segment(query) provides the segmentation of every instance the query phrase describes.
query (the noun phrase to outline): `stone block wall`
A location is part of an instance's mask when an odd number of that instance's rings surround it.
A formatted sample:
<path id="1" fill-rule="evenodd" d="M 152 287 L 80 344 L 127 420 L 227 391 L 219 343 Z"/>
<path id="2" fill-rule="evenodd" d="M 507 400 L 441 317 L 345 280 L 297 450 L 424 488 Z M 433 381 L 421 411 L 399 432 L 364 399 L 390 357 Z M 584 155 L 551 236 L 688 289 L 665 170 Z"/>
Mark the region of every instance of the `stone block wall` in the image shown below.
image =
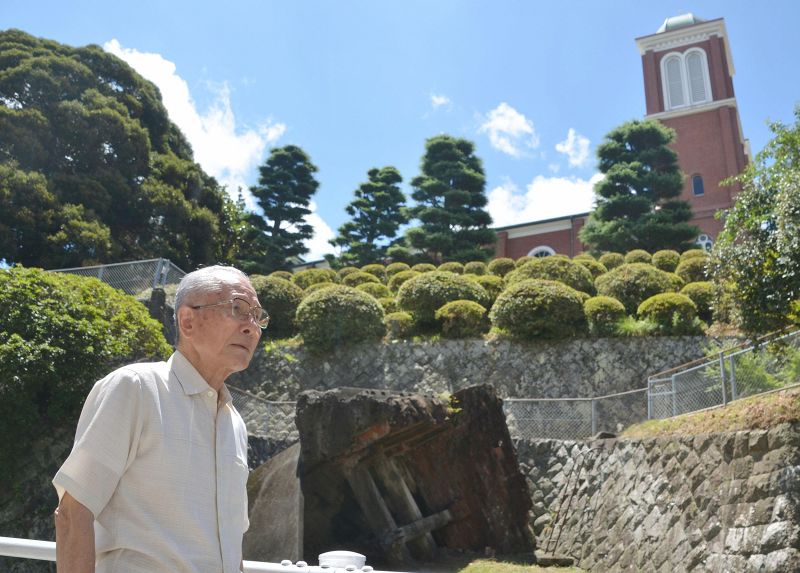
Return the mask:
<path id="1" fill-rule="evenodd" d="M 516 441 L 518 456 L 534 500 L 532 520 L 540 549 L 574 557 L 578 566 L 595 572 L 639 571 L 643 572 L 708 571 L 713 572 L 800 571 L 800 424 L 783 424 L 772 429 L 723 434 L 637 440 L 545 441 Z"/>

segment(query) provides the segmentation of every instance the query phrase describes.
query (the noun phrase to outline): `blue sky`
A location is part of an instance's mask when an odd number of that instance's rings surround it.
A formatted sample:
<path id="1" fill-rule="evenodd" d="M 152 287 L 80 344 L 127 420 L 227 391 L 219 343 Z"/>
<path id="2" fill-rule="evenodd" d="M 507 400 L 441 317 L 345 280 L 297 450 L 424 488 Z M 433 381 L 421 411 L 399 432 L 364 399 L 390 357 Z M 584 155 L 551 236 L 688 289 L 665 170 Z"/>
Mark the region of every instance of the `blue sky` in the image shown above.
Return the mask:
<path id="1" fill-rule="evenodd" d="M 800 2 L 787 0 L 761 2 L 731 1 L 647 1 L 391 0 L 172 1 L 120 0 L 116 2 L 5 0 L 0 5 L 0 28 L 15 28 L 72 45 L 98 44 L 122 57 L 160 87 L 171 117 L 186 133 L 202 166 L 233 190 L 255 184 L 258 168 L 274 145 L 299 144 L 319 168 L 310 259 L 334 250 L 326 242 L 347 219 L 345 209 L 369 168 L 394 164 L 403 175 L 405 192 L 410 195 L 409 181 L 417 175 L 426 137 L 445 133 L 474 140 L 486 171 L 489 209 L 497 225 L 507 225 L 589 210 L 596 173 L 595 148 L 610 128 L 645 114 L 641 62 L 634 38 L 654 33 L 666 17 L 691 12 L 704 19 L 725 17 L 736 72 L 734 84 L 745 135 L 756 153 L 770 137 L 766 120 L 793 121 L 793 106 L 800 101 L 800 78 L 795 61 Z"/>

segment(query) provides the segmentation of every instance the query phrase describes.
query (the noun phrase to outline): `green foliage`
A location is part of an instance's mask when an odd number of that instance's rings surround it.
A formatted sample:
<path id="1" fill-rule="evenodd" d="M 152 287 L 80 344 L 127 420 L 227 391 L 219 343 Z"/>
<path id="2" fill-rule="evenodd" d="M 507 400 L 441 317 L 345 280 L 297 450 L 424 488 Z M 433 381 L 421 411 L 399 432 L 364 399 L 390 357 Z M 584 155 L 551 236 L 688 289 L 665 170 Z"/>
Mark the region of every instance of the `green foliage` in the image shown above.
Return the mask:
<path id="1" fill-rule="evenodd" d="M 346 266 L 341 268 L 337 271 L 337 273 L 340 279 L 342 279 L 347 275 L 354 272 L 358 272 L 360 270 L 358 267 L 350 266 Z"/>
<path id="2" fill-rule="evenodd" d="M 586 321 L 584 316 L 582 299 L 578 292 L 560 282 L 535 279 L 528 279 L 509 286 L 496 300 L 490 313 L 491 324 L 515 338 L 530 340 L 539 338 L 548 339 L 557 339 L 583 334 L 586 329 Z"/>
<path id="3" fill-rule="evenodd" d="M 621 302 L 629 314 L 634 314 L 639 305 L 646 299 L 656 294 L 678 291 L 683 285 L 681 279 L 675 275 L 657 269 L 651 265 L 643 263 L 633 263 L 620 266 L 597 278 L 595 285 L 599 294 L 615 298 Z"/>
<path id="4" fill-rule="evenodd" d="M 405 197 L 399 186 L 402 181 L 401 175 L 395 167 L 388 166 L 380 169 L 374 167 L 368 171 L 368 181 L 362 184 L 354 191 L 355 198 L 345 209 L 352 219 L 339 227 L 337 237 L 329 242 L 342 248 L 341 261 L 364 265 L 382 260 L 386 255 L 385 243 L 395 237 L 400 226 L 408 221 L 405 205 Z"/>
<path id="5" fill-rule="evenodd" d="M 304 295 L 303 289 L 292 282 L 282 278 L 270 276 L 251 275 L 251 282 L 261 304 L 270 316 L 270 323 L 265 333 L 267 337 L 276 339 L 290 337 L 296 334 L 295 321 L 296 310 Z"/>
<path id="6" fill-rule="evenodd" d="M 608 272 L 608 269 L 601 263 L 593 259 L 587 257 L 585 258 L 577 258 L 577 257 L 572 260 L 585 268 L 589 271 L 593 279 L 595 279 L 599 276 Z"/>
<path id="7" fill-rule="evenodd" d="M 657 324 L 660 332 L 664 334 L 674 335 L 695 334 L 701 334 L 702 330 L 697 317 L 697 307 L 689 297 L 678 293 L 670 292 L 658 294 L 648 298 L 639 305 L 637 312 L 638 318 L 649 320 Z"/>
<path id="8" fill-rule="evenodd" d="M 293 274 L 289 271 L 274 271 L 268 276 L 272 277 L 279 278 L 291 281 L 292 279 Z"/>
<path id="9" fill-rule="evenodd" d="M 637 263 L 641 263 L 652 264 L 652 259 L 651 254 L 642 249 L 635 249 L 625 254 L 624 261 L 627 264 Z"/>
<path id="10" fill-rule="evenodd" d="M 699 233 L 699 229 L 689 224 L 692 214 L 688 202 L 678 199 L 683 186 L 683 176 L 678 165 L 677 154 L 668 146 L 674 139 L 674 132 L 656 120 L 634 121 L 624 123 L 610 132 L 598 148 L 599 169 L 606 176 L 595 184 L 596 206 L 587 223 L 580 231 L 580 239 L 594 251 L 627 251 L 642 249 L 651 252 L 661 249 L 684 250 Z"/>
<path id="11" fill-rule="evenodd" d="M 486 209 L 485 177 L 481 161 L 475 154 L 475 146 L 471 141 L 440 134 L 427 140 L 421 164 L 421 174 L 411 181 L 413 191 L 412 196 L 417 205 L 408 210 L 422 224 L 406 231 L 406 240 L 413 247 L 422 251 L 432 260 L 439 262 L 444 260 L 466 262 L 472 260 L 486 260 L 492 255 L 496 238 L 495 232 L 490 228 L 492 221 Z"/>
<path id="12" fill-rule="evenodd" d="M 516 268 L 515 262 L 511 258 L 501 257 L 492 260 L 488 263 L 487 267 L 490 273 L 497 276 L 503 277 Z"/>
<path id="13" fill-rule="evenodd" d="M 258 263 L 264 272 L 280 269 L 287 269 L 290 265 L 290 260 L 309 252 L 304 242 L 313 236 L 313 228 L 305 219 L 311 213 L 310 202 L 319 185 L 314 175 L 318 171 L 305 151 L 294 145 L 272 148 L 269 157 L 259 168 L 258 184 L 249 188 L 264 213 L 263 219 L 254 215 L 253 223 L 258 225 L 260 233 L 252 238 L 247 250 L 247 258 Z"/>
<path id="14" fill-rule="evenodd" d="M 495 275 L 479 275 L 474 280 L 486 291 L 489 298 L 489 302 L 493 303 L 504 289 L 505 285 L 503 278 Z"/>
<path id="15" fill-rule="evenodd" d="M 347 274 L 342 279 L 342 285 L 353 287 L 366 283 L 375 283 L 380 284 L 381 282 L 379 278 L 367 272 L 360 271 Z"/>
<path id="16" fill-rule="evenodd" d="M 694 257 L 680 262 L 674 272 L 686 283 L 704 281 L 708 280 L 707 269 L 710 261 L 709 257 Z"/>
<path id="17" fill-rule="evenodd" d="M 596 336 L 612 336 L 616 334 L 616 328 L 618 323 L 627 316 L 624 305 L 616 299 L 605 296 L 597 296 L 588 299 L 583 304 L 583 309 L 588 325 L 590 333 Z"/>
<path id="18" fill-rule="evenodd" d="M 486 275 L 488 271 L 488 268 L 485 262 L 477 261 L 469 261 L 464 266 L 464 274 L 482 275 Z"/>
<path id="19" fill-rule="evenodd" d="M 161 325 L 150 317 L 145 307 L 133 298 L 97 280 L 18 266 L 0 272 L 0 419 L 0 432 L 5 437 L 0 442 L 0 482 L 8 489 L 18 468 L 27 459 L 30 447 L 44 436 L 72 432 L 83 402 L 94 382 L 112 369 L 130 361 L 167 358 L 171 351 L 161 332 Z"/>
<path id="20" fill-rule="evenodd" d="M 696 304 L 698 317 L 705 322 L 710 323 L 713 317 L 713 311 L 712 306 L 715 296 L 713 283 L 709 281 L 701 281 L 697 282 L 691 282 L 687 284 L 681 289 L 680 293 L 691 299 Z"/>
<path id="21" fill-rule="evenodd" d="M 386 276 L 390 278 L 392 276 L 402 271 L 410 270 L 410 265 L 404 262 L 395 262 L 386 266 Z"/>
<path id="22" fill-rule="evenodd" d="M 316 291 L 305 298 L 298 307 L 296 319 L 299 330 L 304 342 L 309 349 L 322 352 L 330 352 L 338 348 L 362 342 L 378 340 L 385 335 L 384 312 L 381 306 L 374 297 L 347 286 L 336 285 Z"/>
<path id="23" fill-rule="evenodd" d="M 387 276 L 387 270 L 385 266 L 381 264 L 369 264 L 362 267 L 361 271 L 368 273 L 378 278 L 380 282 L 385 283 Z"/>
<path id="24" fill-rule="evenodd" d="M 0 32 L 0 203 L 0 257 L 11 263 L 50 268 L 80 266 L 104 262 L 166 257 L 185 269 L 233 258 L 248 227 L 238 206 L 229 200 L 224 190 L 193 161 L 191 148 L 177 127 L 170 121 L 157 88 L 121 60 L 96 46 L 76 48 L 37 38 L 13 29 Z"/>
<path id="25" fill-rule="evenodd" d="M 658 324 L 649 319 L 644 319 L 638 320 L 632 316 L 626 316 L 616 324 L 615 331 L 615 335 L 622 337 L 644 337 L 656 335 L 659 330 Z"/>
<path id="26" fill-rule="evenodd" d="M 595 293 L 594 280 L 590 272 L 583 266 L 566 258 L 558 257 L 545 257 L 541 258 L 535 258 L 526 263 L 505 277 L 508 285 L 527 279 L 541 279 L 559 281 L 577 290 L 591 294 Z"/>
<path id="27" fill-rule="evenodd" d="M 436 270 L 436 266 L 430 263 L 419 263 L 412 266 L 411 270 L 422 273 L 431 272 Z"/>
<path id="28" fill-rule="evenodd" d="M 486 305 L 488 298 L 486 291 L 478 284 L 455 274 L 447 272 L 436 271 L 415 276 L 403 283 L 398 292 L 397 298 L 399 306 L 404 310 L 411 313 L 416 323 L 424 328 L 436 325 L 435 312 L 445 304 L 457 300 L 469 300 Z"/>
<path id="29" fill-rule="evenodd" d="M 521 256 L 515 260 L 515 267 L 518 268 L 531 261 L 536 260 L 536 258 L 531 256 Z"/>
<path id="30" fill-rule="evenodd" d="M 593 255 L 587 252 L 583 252 L 576 255 L 574 256 L 572 260 L 576 262 L 579 262 L 584 260 L 595 261 L 597 260 Z"/>
<path id="31" fill-rule="evenodd" d="M 399 311 L 399 307 L 395 298 L 391 296 L 378 298 L 378 301 L 381 305 L 383 309 L 385 314 L 388 314 Z"/>
<path id="32" fill-rule="evenodd" d="M 609 271 L 626 263 L 624 257 L 621 253 L 613 252 L 606 252 L 598 259 L 600 263 L 604 265 Z"/>
<path id="33" fill-rule="evenodd" d="M 690 259 L 695 258 L 704 258 L 704 259 L 709 257 L 709 253 L 703 249 L 699 249 L 695 248 L 684 251 L 680 256 L 680 262 Z"/>
<path id="34" fill-rule="evenodd" d="M 451 272 L 457 274 L 464 274 L 464 264 L 454 261 L 442 263 L 437 269 L 438 271 Z"/>
<path id="35" fill-rule="evenodd" d="M 402 271 L 395 274 L 390 278 L 388 282 L 388 286 L 390 291 L 396 293 L 399 289 L 403 283 L 412 278 L 418 276 L 423 273 L 415 270 L 405 270 L 407 271 Z"/>
<path id="36" fill-rule="evenodd" d="M 388 258 L 395 262 L 410 264 L 414 261 L 415 257 L 411 250 L 406 246 L 402 244 L 394 244 L 389 246 L 386 252 Z"/>
<path id="37" fill-rule="evenodd" d="M 652 264 L 657 268 L 666 272 L 674 272 L 681 260 L 681 255 L 676 251 L 668 249 L 663 249 L 654 253 L 652 257 Z"/>
<path id="38" fill-rule="evenodd" d="M 400 311 L 395 312 L 391 312 L 385 316 L 386 335 L 388 339 L 392 340 L 409 338 L 413 336 L 414 332 L 414 321 L 411 313 Z"/>
<path id="39" fill-rule="evenodd" d="M 486 308 L 479 303 L 469 300 L 455 300 L 444 305 L 436 311 L 435 318 L 441 325 L 441 330 L 443 337 L 456 339 L 478 337 L 488 331 L 490 324 L 488 320 Z"/>
<path id="40" fill-rule="evenodd" d="M 329 281 L 321 282 L 311 284 L 303 290 L 303 298 L 304 298 L 317 291 L 323 289 L 331 287 L 337 284 Z"/>
<path id="41" fill-rule="evenodd" d="M 306 269 L 293 274 L 292 277 L 292 282 L 304 290 L 313 284 L 325 282 L 334 282 L 329 273 L 324 269 Z"/>
<path id="42" fill-rule="evenodd" d="M 356 289 L 369 294 L 377 299 L 379 299 L 392 296 L 386 285 L 374 282 L 365 282 L 357 285 Z"/>
<path id="43" fill-rule="evenodd" d="M 736 285 L 732 300 L 744 330 L 751 333 L 765 332 L 787 324 L 794 304 L 800 299 L 800 105 L 795 110 L 795 124 L 774 123 L 770 126 L 774 136 L 756 158 L 735 181 L 742 189 L 726 216 L 724 230 L 718 237 L 713 250 L 712 272 L 714 281 L 719 284 L 729 281 Z"/>

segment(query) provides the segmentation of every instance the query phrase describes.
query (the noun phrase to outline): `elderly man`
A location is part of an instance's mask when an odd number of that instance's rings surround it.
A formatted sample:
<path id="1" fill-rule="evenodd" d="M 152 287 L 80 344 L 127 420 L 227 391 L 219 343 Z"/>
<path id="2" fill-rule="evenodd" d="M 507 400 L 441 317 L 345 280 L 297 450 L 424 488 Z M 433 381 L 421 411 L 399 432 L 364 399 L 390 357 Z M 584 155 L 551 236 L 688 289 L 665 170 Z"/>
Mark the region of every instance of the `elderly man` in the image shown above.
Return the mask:
<path id="1" fill-rule="evenodd" d="M 268 319 L 247 276 L 233 267 L 213 266 L 185 275 L 176 294 L 177 351 L 166 362 L 133 364 L 116 370 L 97 383 L 88 396 L 79 421 L 73 450 L 53 480 L 60 499 L 55 513 L 58 572 L 63 573 L 94 571 L 120 573 L 239 572 L 242 564 L 241 539 L 248 526 L 246 488 L 248 472 L 246 428 L 224 383 L 230 374 L 247 368 Z"/>

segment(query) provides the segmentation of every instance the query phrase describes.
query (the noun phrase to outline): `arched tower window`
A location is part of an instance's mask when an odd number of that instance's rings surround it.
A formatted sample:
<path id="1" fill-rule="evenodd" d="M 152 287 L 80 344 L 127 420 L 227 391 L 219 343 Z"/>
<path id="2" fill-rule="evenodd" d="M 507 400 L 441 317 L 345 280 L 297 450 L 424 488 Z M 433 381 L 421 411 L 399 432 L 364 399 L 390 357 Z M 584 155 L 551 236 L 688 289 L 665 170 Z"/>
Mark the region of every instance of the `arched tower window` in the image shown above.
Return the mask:
<path id="1" fill-rule="evenodd" d="M 704 195 L 704 185 L 702 177 L 700 174 L 692 176 L 692 188 L 694 196 L 700 196 Z"/>
<path id="2" fill-rule="evenodd" d="M 672 53 L 664 57 L 661 62 L 663 87 L 665 106 L 667 110 L 693 105 L 701 104 L 711 100 L 711 92 L 706 54 L 701 48 L 693 48 L 684 53 Z"/>
<path id="3" fill-rule="evenodd" d="M 528 253 L 528 257 L 529 256 L 540 258 L 555 255 L 555 250 L 548 246 L 537 246 Z"/>
<path id="4" fill-rule="evenodd" d="M 698 49 L 694 49 L 687 52 L 685 58 L 687 74 L 690 90 L 690 100 L 692 104 L 702 103 L 710 100 L 708 88 L 707 90 L 708 78 L 707 65 L 705 59 L 705 53 Z"/>
<path id="5" fill-rule="evenodd" d="M 684 96 L 683 68 L 681 56 L 675 55 L 667 58 L 664 66 L 668 108 L 683 107 L 686 103 Z"/>

